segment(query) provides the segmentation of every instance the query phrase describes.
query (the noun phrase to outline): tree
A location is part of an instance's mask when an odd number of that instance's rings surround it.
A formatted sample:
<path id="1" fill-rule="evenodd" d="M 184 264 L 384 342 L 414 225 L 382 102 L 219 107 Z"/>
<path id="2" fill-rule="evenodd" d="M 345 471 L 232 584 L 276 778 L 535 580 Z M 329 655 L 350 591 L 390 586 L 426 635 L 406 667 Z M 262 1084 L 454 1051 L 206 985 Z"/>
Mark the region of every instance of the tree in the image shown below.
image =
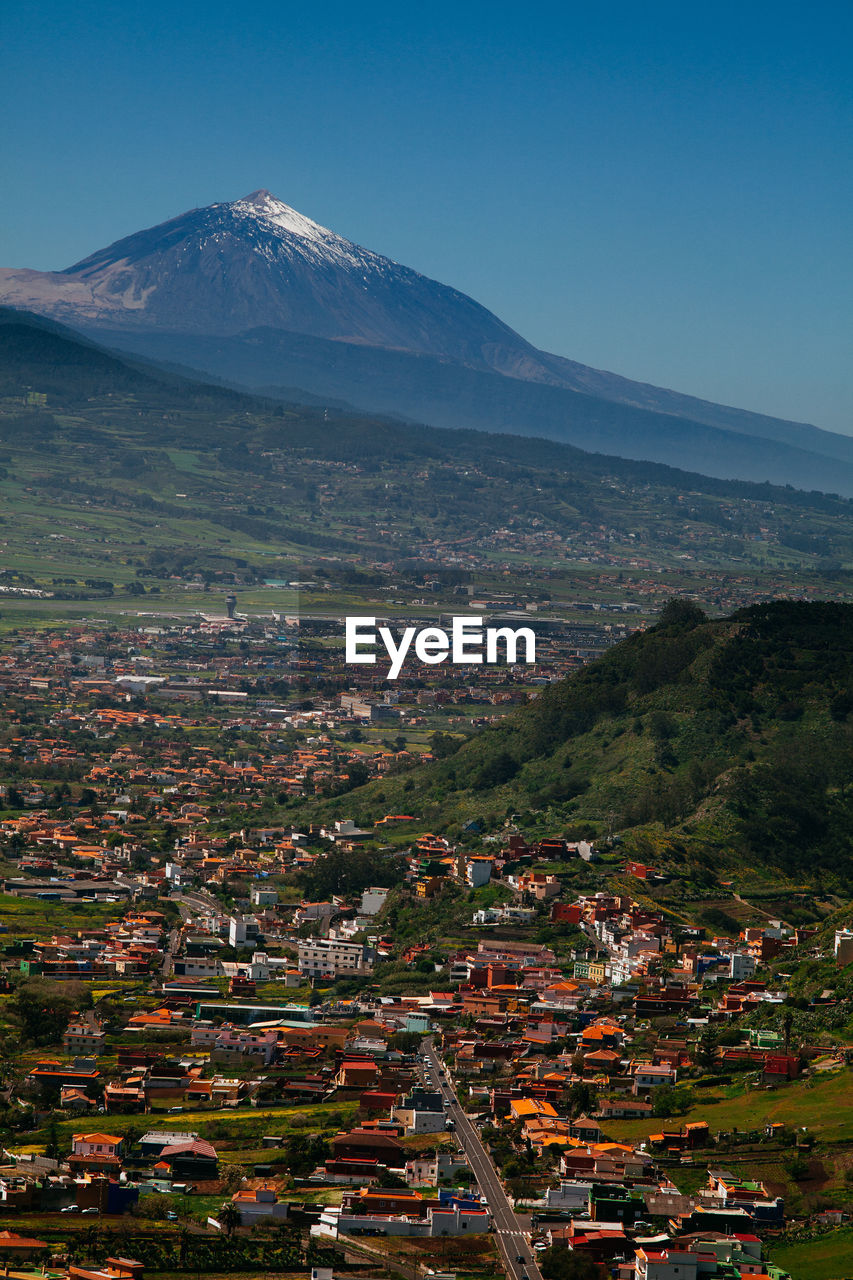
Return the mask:
<path id="1" fill-rule="evenodd" d="M 605 1280 L 607 1273 L 604 1268 L 588 1257 L 560 1244 L 542 1252 L 539 1261 L 539 1268 L 544 1280 Z"/>
<path id="2" fill-rule="evenodd" d="M 166 1215 L 170 1210 L 169 1198 L 160 1194 L 152 1193 L 140 1197 L 136 1206 L 136 1214 L 140 1217 L 155 1221 L 161 1221 L 166 1219 Z"/>
<path id="3" fill-rule="evenodd" d="M 691 601 L 674 598 L 667 601 L 660 613 L 658 620 L 657 627 L 681 631 L 691 630 L 707 621 L 707 616 L 700 606 Z"/>
<path id="4" fill-rule="evenodd" d="M 57 1125 L 56 1119 L 52 1117 L 48 1130 L 47 1141 L 45 1145 L 45 1153 L 46 1157 L 56 1160 L 60 1159 L 61 1147 L 59 1132 Z"/>
<path id="5" fill-rule="evenodd" d="M 22 1040 L 34 1045 L 56 1044 L 61 1038 L 72 1013 L 91 1006 L 91 990 L 79 983 L 67 984 L 54 983 L 38 978 L 23 981 L 17 988 L 9 1004 L 9 1008 L 19 1023 Z"/>
<path id="6" fill-rule="evenodd" d="M 706 1069 L 712 1068 L 716 1061 L 717 1037 L 713 1028 L 709 1026 L 704 1028 L 697 1040 L 696 1049 L 696 1058 L 697 1064 Z"/>
<path id="7" fill-rule="evenodd" d="M 241 1217 L 239 1210 L 233 1203 L 229 1203 L 224 1204 L 217 1215 L 217 1219 L 226 1231 L 227 1236 L 231 1237 L 235 1229 L 240 1225 Z"/>
<path id="8" fill-rule="evenodd" d="M 589 1083 L 578 1081 L 570 1087 L 568 1098 L 572 1112 L 576 1116 L 590 1112 L 595 1104 L 597 1096 L 596 1089 Z"/>
<path id="9" fill-rule="evenodd" d="M 367 765 L 360 761 L 353 761 L 347 765 L 346 770 L 348 782 L 348 789 L 353 789 L 365 785 L 369 780 L 370 775 Z"/>
<path id="10" fill-rule="evenodd" d="M 320 1164 L 329 1157 L 329 1145 L 321 1135 L 296 1132 L 289 1136 L 285 1145 L 287 1168 L 294 1177 L 306 1177 Z"/>
<path id="11" fill-rule="evenodd" d="M 810 1168 L 809 1163 L 801 1154 L 797 1153 L 785 1160 L 784 1166 L 789 1176 L 795 1181 L 801 1181 L 809 1176 Z"/>
<path id="12" fill-rule="evenodd" d="M 455 754 L 463 744 L 463 739 L 457 738 L 450 734 L 440 731 L 434 731 L 429 740 L 430 751 L 436 760 L 447 758 Z"/>

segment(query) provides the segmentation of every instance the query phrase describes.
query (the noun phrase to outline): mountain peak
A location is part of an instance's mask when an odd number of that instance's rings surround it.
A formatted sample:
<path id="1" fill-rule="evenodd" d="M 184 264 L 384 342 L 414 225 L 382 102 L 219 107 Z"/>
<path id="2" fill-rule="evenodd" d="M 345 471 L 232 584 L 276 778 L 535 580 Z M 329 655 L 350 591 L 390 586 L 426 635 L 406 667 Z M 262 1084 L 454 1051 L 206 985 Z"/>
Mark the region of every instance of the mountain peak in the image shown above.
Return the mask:
<path id="1" fill-rule="evenodd" d="M 239 216 L 250 216 L 271 223 L 284 230 L 305 239 L 313 241 L 340 241 L 341 237 L 302 214 L 276 197 L 268 189 L 259 189 L 231 203 L 226 207 Z"/>
<path id="2" fill-rule="evenodd" d="M 269 202 L 284 203 L 277 200 L 268 189 L 262 188 L 256 190 L 241 198 L 239 203 L 250 204 L 254 204 L 260 207 Z"/>

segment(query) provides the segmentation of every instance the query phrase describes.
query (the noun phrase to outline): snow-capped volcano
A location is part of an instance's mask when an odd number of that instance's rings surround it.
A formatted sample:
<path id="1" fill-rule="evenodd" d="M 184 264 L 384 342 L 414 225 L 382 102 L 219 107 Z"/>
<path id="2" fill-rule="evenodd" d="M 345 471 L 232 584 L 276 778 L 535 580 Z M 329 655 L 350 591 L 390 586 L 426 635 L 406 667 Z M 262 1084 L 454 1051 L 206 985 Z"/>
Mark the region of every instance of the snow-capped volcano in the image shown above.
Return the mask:
<path id="1" fill-rule="evenodd" d="M 226 206 L 239 218 L 269 223 L 283 231 L 300 238 L 316 246 L 318 255 L 326 254 L 347 256 L 354 261 L 359 254 L 379 259 L 379 255 L 371 254 L 367 251 L 358 249 L 349 241 L 317 223 L 273 196 L 268 190 L 261 189 Z"/>
<path id="2" fill-rule="evenodd" d="M 292 399 L 304 394 L 441 426 L 545 436 L 602 452 L 666 463 L 707 474 L 831 489 L 835 483 L 832 459 L 853 465 L 851 441 L 806 425 L 786 423 L 634 381 L 538 350 L 472 298 L 336 234 L 261 189 L 240 199 L 199 208 L 118 241 L 62 272 L 0 269 L 0 303 L 45 315 L 77 328 L 106 345 Z M 796 451 L 785 462 L 765 442 L 777 442 Z M 824 459 L 815 469 L 810 459 L 813 453 Z"/>
<path id="3" fill-rule="evenodd" d="M 559 382 L 540 359 L 537 351 L 486 309 L 463 294 L 335 234 L 261 189 L 240 199 L 195 210 L 114 243 L 59 273 L 0 270 L 0 302 L 30 309 L 73 325 L 121 330 L 163 330 L 222 336 L 262 327 L 440 357 L 517 376 Z"/>

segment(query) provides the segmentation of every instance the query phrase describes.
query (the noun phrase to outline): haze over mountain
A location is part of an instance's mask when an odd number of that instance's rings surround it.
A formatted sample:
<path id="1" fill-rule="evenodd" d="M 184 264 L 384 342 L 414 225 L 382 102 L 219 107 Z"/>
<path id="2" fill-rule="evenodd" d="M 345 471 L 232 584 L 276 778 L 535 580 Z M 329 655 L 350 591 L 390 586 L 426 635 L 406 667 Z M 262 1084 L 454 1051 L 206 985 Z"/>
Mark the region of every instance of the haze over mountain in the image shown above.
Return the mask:
<path id="1" fill-rule="evenodd" d="M 183 365 L 292 400 L 298 387 L 313 401 L 319 396 L 446 427 L 470 427 L 546 437 L 626 457 L 656 461 L 721 477 L 768 481 L 853 494 L 853 439 L 814 428 L 727 407 L 630 380 L 538 350 L 472 298 L 338 236 L 261 190 L 238 200 L 198 209 L 129 236 L 60 272 L 0 269 L 0 301 L 68 323 L 112 346 Z"/>

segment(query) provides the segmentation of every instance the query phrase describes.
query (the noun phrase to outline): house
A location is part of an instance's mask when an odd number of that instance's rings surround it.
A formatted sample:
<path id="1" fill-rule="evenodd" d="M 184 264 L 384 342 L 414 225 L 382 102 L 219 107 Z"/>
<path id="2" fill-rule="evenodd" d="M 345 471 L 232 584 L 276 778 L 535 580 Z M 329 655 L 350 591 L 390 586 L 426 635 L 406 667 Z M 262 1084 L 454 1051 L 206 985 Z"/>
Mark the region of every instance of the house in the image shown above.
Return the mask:
<path id="1" fill-rule="evenodd" d="M 374 1085 L 379 1079 L 379 1069 L 373 1059 L 353 1055 L 344 1057 L 341 1061 L 335 1080 L 336 1084 L 341 1088 L 348 1089 L 356 1088 L 361 1089 L 368 1088 Z"/>
<path id="2" fill-rule="evenodd" d="M 73 1172 L 118 1172 L 121 1168 L 121 1158 L 123 1151 L 123 1140 L 121 1136 L 97 1132 L 93 1133 L 74 1134 L 72 1138 L 72 1151 L 67 1163 Z"/>
<path id="3" fill-rule="evenodd" d="M 340 1235 L 373 1235 L 425 1237 L 460 1236 L 484 1233 L 490 1229 L 490 1215 L 486 1209 L 457 1204 L 430 1206 L 422 1216 L 415 1216 L 408 1212 L 376 1212 L 369 1215 L 330 1208 L 323 1211 L 317 1228 L 312 1228 L 312 1232 L 331 1235 L 336 1238 Z"/>
<path id="4" fill-rule="evenodd" d="M 619 1053 L 609 1050 L 602 1049 L 591 1052 L 585 1054 L 583 1060 L 583 1075 L 598 1074 L 613 1076 L 620 1074 L 622 1067 L 622 1059 Z"/>
<path id="5" fill-rule="evenodd" d="M 68 1269 L 68 1280 L 143 1280 L 144 1268 L 142 1263 L 132 1259 L 112 1257 L 108 1257 L 103 1265 L 99 1267 L 87 1267 L 71 1264 Z"/>
<path id="6" fill-rule="evenodd" d="M 120 1114 L 125 1113 L 139 1113 L 144 1112 L 146 1105 L 146 1097 L 141 1074 L 127 1079 L 121 1084 L 106 1084 L 104 1091 L 104 1105 L 108 1112 Z"/>
<path id="7" fill-rule="evenodd" d="M 675 1084 L 677 1077 L 677 1070 L 668 1064 L 653 1066 L 649 1064 L 636 1064 L 633 1073 L 632 1091 L 634 1095 L 662 1086 Z"/>
<path id="8" fill-rule="evenodd" d="M 355 1129 L 348 1133 L 341 1133 L 335 1136 L 332 1141 L 334 1159 L 374 1159 L 393 1169 L 404 1169 L 406 1161 L 406 1149 L 394 1134 L 372 1129 Z"/>
<path id="9" fill-rule="evenodd" d="M 550 1187 L 546 1189 L 545 1198 L 546 1209 L 560 1212 L 575 1212 L 588 1209 L 589 1195 L 593 1185 L 592 1181 L 566 1180 L 560 1182 L 559 1188 Z"/>
<path id="10" fill-rule="evenodd" d="M 79 1089 L 73 1086 L 62 1086 L 60 1092 L 60 1108 L 75 1115 L 89 1114 L 96 1105 L 95 1101 Z"/>
<path id="11" fill-rule="evenodd" d="M 41 1090 L 48 1089 L 60 1089 L 64 1084 L 80 1088 L 83 1092 L 100 1084 L 100 1073 L 90 1064 L 81 1065 L 78 1061 L 66 1066 L 57 1061 L 43 1059 L 26 1077 L 27 1086 Z"/>
<path id="12" fill-rule="evenodd" d="M 470 1173 L 470 1167 L 464 1153 L 440 1148 L 435 1154 L 417 1155 L 407 1161 L 405 1173 L 407 1184 L 411 1186 L 435 1186 L 444 1179 L 452 1182 L 460 1172 Z"/>
<path id="13" fill-rule="evenodd" d="M 375 1185 L 384 1178 L 388 1171 L 386 1166 L 373 1159 L 355 1159 L 343 1160 L 329 1159 L 316 1171 L 317 1179 L 330 1184 L 356 1186 Z"/>
<path id="14" fill-rule="evenodd" d="M 191 1143 L 198 1138 L 198 1133 L 194 1131 L 184 1131 L 152 1130 L 145 1133 L 139 1140 L 139 1147 L 144 1158 L 149 1159 L 157 1158 L 165 1147 L 175 1144 Z"/>
<path id="15" fill-rule="evenodd" d="M 489 883 L 494 865 L 494 859 L 490 857 L 460 854 L 454 859 L 453 866 L 454 877 L 474 888 L 479 888 Z"/>
<path id="16" fill-rule="evenodd" d="M 84 1017 L 74 1014 L 63 1035 L 63 1047 L 66 1053 L 72 1054 L 79 1053 L 99 1055 L 103 1053 L 106 1042 L 106 1033 L 101 1022 L 90 1016 Z"/>
<path id="17" fill-rule="evenodd" d="M 240 1212 L 241 1225 L 252 1226 L 261 1221 L 282 1221 L 288 1216 L 289 1206 L 288 1201 L 279 1201 L 275 1190 L 266 1186 L 251 1190 L 240 1190 L 232 1196 L 232 1203 Z"/>
<path id="18" fill-rule="evenodd" d="M 7 1260 L 7 1275 L 8 1273 L 8 1261 L 18 1265 L 25 1260 L 36 1260 L 52 1247 L 46 1242 L 41 1240 L 20 1235 L 3 1229 L 0 1233 L 0 1258 L 5 1256 Z"/>
<path id="19" fill-rule="evenodd" d="M 558 1113 L 551 1104 L 534 1098 L 522 1098 L 510 1100 L 510 1112 L 512 1119 L 527 1122 L 531 1120 L 539 1120 L 547 1123 L 558 1120 Z"/>
<path id="20" fill-rule="evenodd" d="M 340 976 L 359 976 L 373 972 L 373 951 L 364 944 L 329 938 L 312 938 L 298 943 L 298 971 L 307 977 L 335 979 Z"/>
<path id="21" fill-rule="evenodd" d="M 562 883 L 556 875 L 542 872 L 524 871 L 507 877 L 508 883 L 520 894 L 528 894 L 536 900 L 544 902 L 558 896 L 562 889 Z"/>
<path id="22" fill-rule="evenodd" d="M 636 1251 L 635 1270 L 636 1280 L 696 1280 L 700 1259 L 697 1253 L 672 1248 L 654 1249 L 639 1246 Z M 707 1260 L 713 1267 L 712 1275 L 716 1270 L 716 1260 L 712 1257 Z"/>
<path id="23" fill-rule="evenodd" d="M 248 1060 L 259 1065 L 270 1065 L 276 1057 L 278 1046 L 278 1037 L 275 1029 L 255 1032 L 239 1029 L 227 1024 L 217 1031 L 210 1055 L 211 1062 L 220 1064 L 235 1063 Z"/>
<path id="24" fill-rule="evenodd" d="M 446 1127 L 446 1113 L 444 1108 L 442 1094 L 414 1088 L 409 1096 L 404 1098 L 401 1104 L 393 1109 L 392 1116 L 404 1124 L 406 1136 L 411 1136 L 423 1133 L 442 1133 Z"/>
<path id="25" fill-rule="evenodd" d="M 572 1137 L 587 1143 L 600 1143 L 602 1139 L 602 1130 L 597 1121 L 584 1114 L 571 1122 L 569 1131 Z"/>
<path id="26" fill-rule="evenodd" d="M 211 1144 L 202 1139 L 196 1139 L 187 1143 L 174 1143 L 162 1148 L 156 1167 L 164 1171 L 168 1170 L 172 1179 L 178 1181 L 193 1179 L 201 1181 L 217 1179 L 218 1173 L 218 1159 L 216 1151 Z"/>
<path id="27" fill-rule="evenodd" d="M 641 1100 L 635 1100 L 628 1097 L 623 1100 L 610 1100 L 604 1101 L 599 1105 L 598 1114 L 603 1119 L 632 1118 L 650 1118 L 653 1110 L 652 1103 Z"/>
<path id="28" fill-rule="evenodd" d="M 119 1215 L 129 1211 L 139 1202 L 139 1188 L 118 1178 L 100 1174 L 87 1174 L 75 1180 L 76 1192 L 76 1202 L 79 1209 L 95 1208 L 102 1213 Z"/>

